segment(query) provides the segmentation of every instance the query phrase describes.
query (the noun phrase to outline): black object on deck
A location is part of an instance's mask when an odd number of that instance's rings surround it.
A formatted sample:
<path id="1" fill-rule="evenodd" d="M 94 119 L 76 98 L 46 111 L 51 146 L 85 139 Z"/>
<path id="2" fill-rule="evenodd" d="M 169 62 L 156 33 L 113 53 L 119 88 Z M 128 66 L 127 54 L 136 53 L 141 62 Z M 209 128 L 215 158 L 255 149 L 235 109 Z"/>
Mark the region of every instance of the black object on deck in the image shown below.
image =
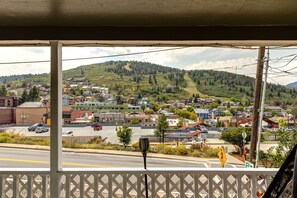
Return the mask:
<path id="1" fill-rule="evenodd" d="M 280 197 L 286 186 L 292 179 L 293 182 L 293 192 L 292 190 L 293 196 L 291 197 L 297 197 L 297 151 L 297 146 L 296 144 L 284 162 L 268 187 L 265 193 L 262 198 L 276 198 Z"/>

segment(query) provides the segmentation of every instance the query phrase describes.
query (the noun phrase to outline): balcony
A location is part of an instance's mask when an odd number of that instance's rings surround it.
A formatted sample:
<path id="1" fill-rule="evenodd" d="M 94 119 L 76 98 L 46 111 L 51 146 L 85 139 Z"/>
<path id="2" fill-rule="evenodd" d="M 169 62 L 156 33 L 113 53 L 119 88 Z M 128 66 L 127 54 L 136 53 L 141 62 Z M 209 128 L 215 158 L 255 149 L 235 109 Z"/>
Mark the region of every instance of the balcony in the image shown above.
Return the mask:
<path id="1" fill-rule="evenodd" d="M 11 197 L 30 198 L 34 197 L 41 198 L 50 198 L 50 177 L 58 177 L 58 188 L 56 191 L 60 197 L 83 198 L 99 197 L 110 198 L 118 198 L 123 197 L 127 198 L 138 197 L 145 197 L 144 175 L 148 174 L 148 187 L 149 197 L 157 198 L 166 197 L 188 197 L 186 198 L 206 197 L 210 198 L 215 197 L 232 197 L 236 198 L 247 197 L 257 197 L 257 191 L 264 192 L 278 169 L 222 169 L 200 169 L 196 168 L 186 169 L 172 169 L 156 168 L 147 170 L 141 169 L 85 169 L 81 168 L 77 169 L 69 168 L 52 175 L 48 169 L 0 169 L 0 181 L 1 189 L 0 193 L 1 197 Z M 283 197 L 292 197 L 292 190 L 289 184 L 283 194 Z"/>
<path id="2" fill-rule="evenodd" d="M 74 198 L 97 197 L 120 198 L 145 197 L 145 189 L 144 176 L 147 175 L 148 179 L 148 193 L 151 198 L 167 197 L 180 198 L 190 198 L 205 197 L 209 198 L 232 197 L 236 198 L 257 197 L 258 192 L 264 193 L 278 170 L 279 169 L 245 169 L 241 168 L 235 169 L 211 169 L 189 168 L 180 169 L 156 168 L 147 170 L 134 168 L 135 169 L 107 169 L 63 168 L 61 163 L 62 159 L 62 63 L 62 42 L 58 41 L 51 41 L 51 138 L 50 169 L 18 169 L 0 168 L 0 197 L 19 198 L 47 198 L 51 197 L 56 198 Z M 289 184 L 283 194 L 283 197 L 293 197 L 291 184 Z"/>

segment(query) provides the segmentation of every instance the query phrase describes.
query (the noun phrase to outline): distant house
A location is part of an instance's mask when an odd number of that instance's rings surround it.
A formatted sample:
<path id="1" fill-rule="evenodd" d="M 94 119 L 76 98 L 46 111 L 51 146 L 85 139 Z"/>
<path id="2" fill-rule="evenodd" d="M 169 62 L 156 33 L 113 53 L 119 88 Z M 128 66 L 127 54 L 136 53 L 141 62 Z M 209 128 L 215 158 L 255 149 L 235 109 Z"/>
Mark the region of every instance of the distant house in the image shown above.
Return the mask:
<path id="1" fill-rule="evenodd" d="M 265 106 L 265 108 L 269 109 L 271 111 L 278 112 L 276 113 L 280 113 L 284 110 L 280 107 L 276 106 Z"/>
<path id="2" fill-rule="evenodd" d="M 213 100 L 215 99 L 208 98 L 204 98 L 206 99 L 201 99 L 201 101 L 205 104 L 209 104 L 215 101 Z"/>
<path id="3" fill-rule="evenodd" d="M 173 116 L 174 114 L 174 113 L 166 111 L 167 110 L 160 110 L 159 112 L 160 114 L 164 114 L 167 118 Z"/>
<path id="4" fill-rule="evenodd" d="M 128 110 L 139 110 L 142 108 L 139 106 L 128 104 Z"/>
<path id="5" fill-rule="evenodd" d="M 141 99 L 138 103 L 138 105 L 142 106 L 140 105 L 144 104 L 147 108 L 148 107 L 150 106 L 150 102 L 147 97 L 145 97 Z"/>
<path id="6" fill-rule="evenodd" d="M 108 113 L 98 113 L 94 114 L 94 118 L 95 122 L 104 123 L 114 123 L 118 124 L 125 123 L 126 121 L 126 117 L 125 113 L 110 112 Z"/>
<path id="7" fill-rule="evenodd" d="M 66 81 L 72 81 L 74 79 L 72 78 L 67 78 Z"/>
<path id="8" fill-rule="evenodd" d="M 69 96 L 65 94 L 63 94 L 62 99 L 63 106 L 69 106 Z"/>
<path id="9" fill-rule="evenodd" d="M 194 109 L 195 114 L 196 112 L 197 117 L 205 119 L 208 119 L 210 116 L 209 110 L 207 109 L 198 108 Z"/>
<path id="10" fill-rule="evenodd" d="M 64 124 L 68 124 L 71 123 L 71 116 L 72 108 L 67 106 L 68 107 L 63 106 L 62 110 L 62 114 L 63 122 Z"/>
<path id="11" fill-rule="evenodd" d="M 234 123 L 234 120 L 236 124 L 236 121 L 233 119 L 233 116 L 225 116 L 221 117 L 223 116 L 219 117 L 219 120 L 224 123 L 225 128 L 226 127 L 228 127 L 232 126 L 232 123 Z"/>
<path id="12" fill-rule="evenodd" d="M 48 114 L 48 107 L 42 102 L 26 102 L 20 105 L 21 106 L 16 107 L 16 124 L 27 124 L 42 123 L 46 123 L 47 118 Z"/>
<path id="13" fill-rule="evenodd" d="M 169 118 L 168 120 L 167 118 L 167 121 L 169 125 L 169 127 L 172 127 L 177 126 L 177 125 L 179 121 L 179 119 L 173 119 Z"/>
<path id="14" fill-rule="evenodd" d="M 76 77 L 78 78 L 74 78 L 73 81 L 77 82 L 81 82 L 81 83 L 85 81 L 86 79 L 83 77 Z"/>
<path id="15" fill-rule="evenodd" d="M 151 116 L 149 115 L 141 114 L 137 114 L 135 115 L 126 115 L 126 117 L 124 118 L 126 118 L 125 122 L 127 123 L 131 123 L 133 119 L 135 119 L 139 121 L 139 124 L 147 125 L 152 123 Z"/>
<path id="16" fill-rule="evenodd" d="M 0 96 L 0 124 L 11 124 L 15 123 L 15 117 L 16 107 L 22 103 L 22 99 L 19 97 L 2 96 L 1 98 Z"/>
<path id="17" fill-rule="evenodd" d="M 87 85 L 85 85 L 81 87 L 83 88 L 81 89 L 86 90 L 91 90 L 91 86 Z"/>
<path id="18" fill-rule="evenodd" d="M 104 102 L 90 101 L 85 101 L 83 102 L 76 102 L 75 105 L 78 106 L 92 107 L 93 106 L 94 107 L 103 106 L 106 104 Z"/>
<path id="19" fill-rule="evenodd" d="M 246 112 L 242 112 L 242 117 L 249 118 L 251 117 L 251 113 Z"/>
<path id="20" fill-rule="evenodd" d="M 63 93 L 69 93 L 70 92 L 72 88 L 63 88 Z"/>
<path id="21" fill-rule="evenodd" d="M 199 101 L 197 101 L 197 102 L 193 104 L 195 108 L 199 108 L 203 107 L 203 103 Z"/>
<path id="22" fill-rule="evenodd" d="M 75 88 L 79 86 L 76 84 L 71 84 L 70 86 L 71 88 Z"/>
<path id="23" fill-rule="evenodd" d="M 128 103 L 132 105 L 136 105 L 136 101 L 137 101 L 135 97 L 132 97 L 128 99 Z"/>
<path id="24" fill-rule="evenodd" d="M 270 117 L 272 118 L 267 118 L 263 119 L 268 123 L 268 128 L 277 128 L 280 126 L 278 124 L 280 117 Z"/>
<path id="25" fill-rule="evenodd" d="M 220 116 L 220 110 L 216 108 L 214 109 L 209 110 L 212 117 L 216 118 L 216 117 Z"/>
<path id="26" fill-rule="evenodd" d="M 108 94 L 109 93 L 109 89 L 105 87 L 101 87 L 100 90 L 100 92 L 104 94 Z"/>
<path id="27" fill-rule="evenodd" d="M 71 113 L 71 123 L 78 124 L 82 124 L 89 123 L 91 120 L 92 115 L 92 111 L 88 110 L 72 110 Z"/>

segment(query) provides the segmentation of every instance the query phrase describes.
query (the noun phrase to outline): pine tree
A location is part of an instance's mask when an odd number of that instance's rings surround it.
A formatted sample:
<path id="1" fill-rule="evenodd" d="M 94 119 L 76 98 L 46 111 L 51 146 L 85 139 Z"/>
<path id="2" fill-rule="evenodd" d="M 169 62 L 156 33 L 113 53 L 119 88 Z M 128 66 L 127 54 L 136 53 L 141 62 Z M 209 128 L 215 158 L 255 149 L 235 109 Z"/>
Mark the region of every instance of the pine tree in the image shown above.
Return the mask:
<path id="1" fill-rule="evenodd" d="M 155 85 L 156 83 L 157 85 L 157 82 L 156 75 L 153 75 Z"/>
<path id="2" fill-rule="evenodd" d="M 25 102 L 29 100 L 29 96 L 26 90 L 24 90 L 21 97 L 22 97 L 23 102 Z"/>
<path id="3" fill-rule="evenodd" d="M 2 85 L 0 89 L 0 96 L 6 96 L 7 92 L 6 87 L 5 89 L 5 85 Z"/>
<path id="4" fill-rule="evenodd" d="M 153 84 L 151 76 L 149 76 L 149 84 Z"/>
<path id="5" fill-rule="evenodd" d="M 169 124 L 165 115 L 166 114 L 161 114 L 158 119 L 157 122 L 156 130 L 154 132 L 155 135 L 160 138 L 160 142 L 164 143 L 165 139 L 165 132 L 169 125 Z"/>

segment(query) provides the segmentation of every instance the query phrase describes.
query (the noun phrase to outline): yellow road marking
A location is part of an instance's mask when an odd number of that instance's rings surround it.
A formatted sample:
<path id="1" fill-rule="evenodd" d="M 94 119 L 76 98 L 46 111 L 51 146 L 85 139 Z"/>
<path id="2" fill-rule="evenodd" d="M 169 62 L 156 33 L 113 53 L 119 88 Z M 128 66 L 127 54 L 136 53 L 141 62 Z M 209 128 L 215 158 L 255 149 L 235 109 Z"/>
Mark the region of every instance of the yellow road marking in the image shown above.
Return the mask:
<path id="1" fill-rule="evenodd" d="M 18 159 L 12 158 L 0 158 L 0 161 L 4 161 L 19 162 L 30 163 L 45 164 L 49 164 L 49 162 L 47 161 L 31 160 Z M 64 162 L 63 165 L 75 166 L 88 167 L 106 168 L 124 168 L 124 167 L 108 166 L 98 165 L 88 164 L 72 163 L 68 162 Z"/>

